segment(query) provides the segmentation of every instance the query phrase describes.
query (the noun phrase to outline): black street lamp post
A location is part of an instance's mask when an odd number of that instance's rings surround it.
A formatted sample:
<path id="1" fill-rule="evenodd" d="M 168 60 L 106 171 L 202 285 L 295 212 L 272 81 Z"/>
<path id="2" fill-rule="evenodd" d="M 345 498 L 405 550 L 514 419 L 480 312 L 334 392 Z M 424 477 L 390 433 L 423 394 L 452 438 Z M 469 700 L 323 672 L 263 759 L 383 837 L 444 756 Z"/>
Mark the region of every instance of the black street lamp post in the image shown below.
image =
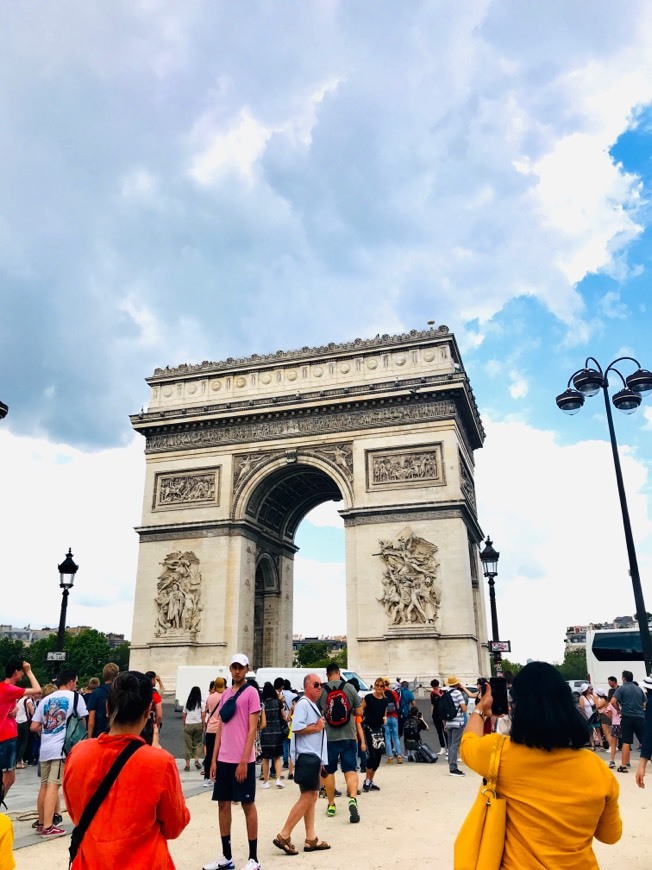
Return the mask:
<path id="1" fill-rule="evenodd" d="M 572 415 L 578 412 L 584 404 L 585 398 L 595 396 L 602 388 L 604 399 L 627 549 L 629 564 L 646 673 L 650 674 L 652 666 L 652 644 L 632 531 L 608 392 L 608 375 L 611 370 L 622 380 L 623 388 L 613 395 L 612 402 L 617 409 L 627 414 L 633 413 L 641 404 L 641 396 L 652 391 L 652 372 L 641 368 L 639 362 L 632 357 L 622 356 L 610 363 L 604 371 L 593 356 L 586 359 L 584 367 L 570 376 L 565 392 L 556 397 L 556 403 L 560 410 Z M 621 361 L 631 361 L 637 366 L 637 370 L 625 378 L 615 366 Z M 589 363 L 594 363 L 596 368 L 589 367 Z M 574 388 L 570 388 L 571 380 Z"/>
<path id="2" fill-rule="evenodd" d="M 4 419 L 5 418 L 7 414 L 9 409 L 8 407 L 4 402 L 0 401 L 0 420 Z"/>
<path id="3" fill-rule="evenodd" d="M 500 641 L 495 593 L 495 578 L 498 572 L 497 567 L 500 554 L 494 548 L 489 535 L 485 542 L 485 546 L 479 555 L 482 562 L 484 575 L 488 579 L 492 628 L 492 641 L 496 642 Z M 494 649 L 493 653 L 494 671 L 497 676 L 502 675 L 502 653 L 498 650 Z"/>
<path id="4" fill-rule="evenodd" d="M 62 599 L 58 632 L 57 637 L 56 650 L 59 654 L 64 652 L 64 645 L 67 609 L 69 591 L 73 587 L 76 574 L 79 566 L 73 561 L 71 549 L 70 547 L 64 561 L 58 565 L 60 586 L 62 590 Z M 56 660 L 60 662 L 64 659 L 60 657 Z"/>

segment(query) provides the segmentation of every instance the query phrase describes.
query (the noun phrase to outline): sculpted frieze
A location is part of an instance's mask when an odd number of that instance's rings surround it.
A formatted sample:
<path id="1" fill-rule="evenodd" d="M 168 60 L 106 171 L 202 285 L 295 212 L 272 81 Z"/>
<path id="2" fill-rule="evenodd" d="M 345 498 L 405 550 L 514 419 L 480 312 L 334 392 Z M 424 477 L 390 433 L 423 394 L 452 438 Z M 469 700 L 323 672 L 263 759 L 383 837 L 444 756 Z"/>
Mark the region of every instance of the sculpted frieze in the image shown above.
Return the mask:
<path id="1" fill-rule="evenodd" d="M 373 554 L 381 557 L 384 567 L 382 578 L 383 594 L 379 601 L 385 610 L 390 626 L 405 626 L 426 625 L 435 627 L 438 621 L 441 598 L 441 585 L 437 575 L 439 564 L 436 559 L 437 546 L 419 537 L 414 536 L 410 528 L 406 527 L 393 541 L 379 540 L 380 553 Z"/>
<path id="2" fill-rule="evenodd" d="M 217 505 L 219 501 L 219 466 L 199 471 L 174 473 L 160 473 L 156 475 L 154 490 L 154 509 L 179 509 L 190 507 Z"/>
<path id="3" fill-rule="evenodd" d="M 460 453 L 459 463 L 460 471 L 460 485 L 462 493 L 475 511 L 476 509 L 476 499 L 473 479 Z"/>
<path id="4" fill-rule="evenodd" d="M 197 447 L 203 447 L 251 441 L 260 441 L 359 429 L 374 428 L 378 426 L 428 422 L 436 418 L 454 417 L 456 413 L 456 403 L 450 399 L 428 402 L 416 402 L 412 404 L 382 405 L 370 407 L 366 406 L 340 411 L 335 409 L 325 413 L 304 415 L 287 418 L 268 419 L 252 422 L 235 422 L 219 426 L 206 426 L 179 432 L 148 435 L 146 453 L 155 453 Z"/>
<path id="5" fill-rule="evenodd" d="M 407 487 L 441 485 L 445 485 L 442 457 L 442 446 L 440 442 L 426 446 L 413 448 L 367 451 L 367 490 L 386 489 L 403 489 Z"/>
<path id="6" fill-rule="evenodd" d="M 194 635 L 199 631 L 203 606 L 201 599 L 202 576 L 199 569 L 200 561 L 193 551 L 175 551 L 168 554 L 161 564 L 163 570 L 159 576 L 155 601 L 157 608 L 155 635 L 168 637 L 188 634 Z"/>

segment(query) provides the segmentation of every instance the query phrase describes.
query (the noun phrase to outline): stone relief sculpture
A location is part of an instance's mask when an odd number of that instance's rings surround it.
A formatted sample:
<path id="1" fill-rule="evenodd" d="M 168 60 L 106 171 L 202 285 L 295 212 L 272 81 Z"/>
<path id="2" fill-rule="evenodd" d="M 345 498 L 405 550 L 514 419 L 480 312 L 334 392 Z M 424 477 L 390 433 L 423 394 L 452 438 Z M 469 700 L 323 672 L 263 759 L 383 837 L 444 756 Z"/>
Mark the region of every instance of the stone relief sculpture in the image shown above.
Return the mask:
<path id="1" fill-rule="evenodd" d="M 216 496 L 216 473 L 214 469 L 205 473 L 158 475 L 157 499 L 156 506 L 165 507 L 195 503 L 215 502 Z"/>
<path id="2" fill-rule="evenodd" d="M 199 568 L 199 560 L 193 551 L 175 551 L 167 555 L 161 564 L 164 569 L 158 577 L 156 602 L 158 610 L 155 629 L 155 636 L 175 634 L 194 634 L 199 630 L 203 606 L 201 602 L 201 588 L 202 578 Z"/>
<path id="3" fill-rule="evenodd" d="M 472 477 L 460 455 L 460 484 L 462 493 L 474 509 L 476 509 L 475 491 Z"/>
<path id="4" fill-rule="evenodd" d="M 353 479 L 353 452 L 350 443 L 343 443 L 341 444 L 335 444 L 313 449 L 311 452 L 317 455 L 321 455 L 332 462 L 351 480 Z"/>
<path id="5" fill-rule="evenodd" d="M 387 456 L 373 457 L 372 468 L 372 480 L 374 484 L 389 482 L 399 482 L 417 480 L 437 479 L 438 473 L 437 453 L 433 452 L 410 453 L 395 457 Z"/>
<path id="6" fill-rule="evenodd" d="M 407 526 L 394 541 L 379 540 L 380 552 L 376 554 L 382 558 L 385 568 L 382 581 L 384 595 L 378 600 L 383 606 L 391 626 L 428 625 L 433 626 L 437 624 L 441 599 L 441 586 L 437 576 L 439 565 L 435 557 L 438 548 L 432 543 L 413 535 L 412 530 Z"/>

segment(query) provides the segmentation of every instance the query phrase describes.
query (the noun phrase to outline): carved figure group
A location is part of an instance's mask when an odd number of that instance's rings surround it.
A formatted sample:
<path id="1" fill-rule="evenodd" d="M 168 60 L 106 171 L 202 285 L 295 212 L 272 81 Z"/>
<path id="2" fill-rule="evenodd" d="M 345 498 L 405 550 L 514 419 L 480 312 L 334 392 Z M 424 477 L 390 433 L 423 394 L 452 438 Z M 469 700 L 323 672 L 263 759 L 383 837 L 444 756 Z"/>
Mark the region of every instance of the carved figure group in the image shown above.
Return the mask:
<path id="1" fill-rule="evenodd" d="M 167 505 L 179 503 L 183 503 L 213 499 L 215 495 L 215 473 L 208 474 L 197 474 L 184 476 L 178 475 L 162 478 L 159 485 L 159 505 Z"/>
<path id="2" fill-rule="evenodd" d="M 158 608 L 155 633 L 158 636 L 172 632 L 186 632 L 195 633 L 199 630 L 203 606 L 201 602 L 201 586 L 202 578 L 199 569 L 199 558 L 191 551 L 176 551 L 167 555 L 162 563 L 163 569 L 158 579 L 156 603 Z"/>
<path id="3" fill-rule="evenodd" d="M 433 625 L 437 623 L 441 599 L 441 586 L 437 576 L 439 564 L 434 557 L 438 547 L 422 538 L 415 537 L 410 529 L 406 527 L 394 541 L 379 541 L 380 551 L 377 555 L 381 556 L 385 565 L 382 581 L 383 595 L 379 600 L 385 610 L 391 625 L 428 624 Z"/>
<path id="4" fill-rule="evenodd" d="M 373 483 L 399 482 L 424 479 L 436 479 L 438 474 L 437 454 L 433 451 L 405 454 L 401 456 L 389 456 L 373 457 Z"/>

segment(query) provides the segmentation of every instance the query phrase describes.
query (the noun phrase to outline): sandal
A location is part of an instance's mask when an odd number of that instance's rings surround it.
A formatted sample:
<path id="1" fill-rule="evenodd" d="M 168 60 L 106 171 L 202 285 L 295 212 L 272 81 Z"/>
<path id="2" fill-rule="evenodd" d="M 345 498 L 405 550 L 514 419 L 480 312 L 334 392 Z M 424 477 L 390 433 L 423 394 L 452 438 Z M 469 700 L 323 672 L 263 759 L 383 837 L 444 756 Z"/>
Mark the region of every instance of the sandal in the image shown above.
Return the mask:
<path id="1" fill-rule="evenodd" d="M 305 840 L 304 848 L 304 852 L 310 852 L 317 851 L 326 850 L 331 848 L 329 844 L 325 841 L 321 840 L 317 837 L 312 840 Z"/>
<path id="2" fill-rule="evenodd" d="M 279 833 L 275 839 L 273 840 L 273 844 L 278 848 L 283 851 L 288 855 L 294 856 L 298 855 L 298 850 L 294 846 L 291 841 L 291 837 L 283 838 Z"/>
<path id="3" fill-rule="evenodd" d="M 199 760 L 196 759 L 195 762 L 195 768 L 198 770 L 200 770 L 202 766 L 199 761 Z"/>

